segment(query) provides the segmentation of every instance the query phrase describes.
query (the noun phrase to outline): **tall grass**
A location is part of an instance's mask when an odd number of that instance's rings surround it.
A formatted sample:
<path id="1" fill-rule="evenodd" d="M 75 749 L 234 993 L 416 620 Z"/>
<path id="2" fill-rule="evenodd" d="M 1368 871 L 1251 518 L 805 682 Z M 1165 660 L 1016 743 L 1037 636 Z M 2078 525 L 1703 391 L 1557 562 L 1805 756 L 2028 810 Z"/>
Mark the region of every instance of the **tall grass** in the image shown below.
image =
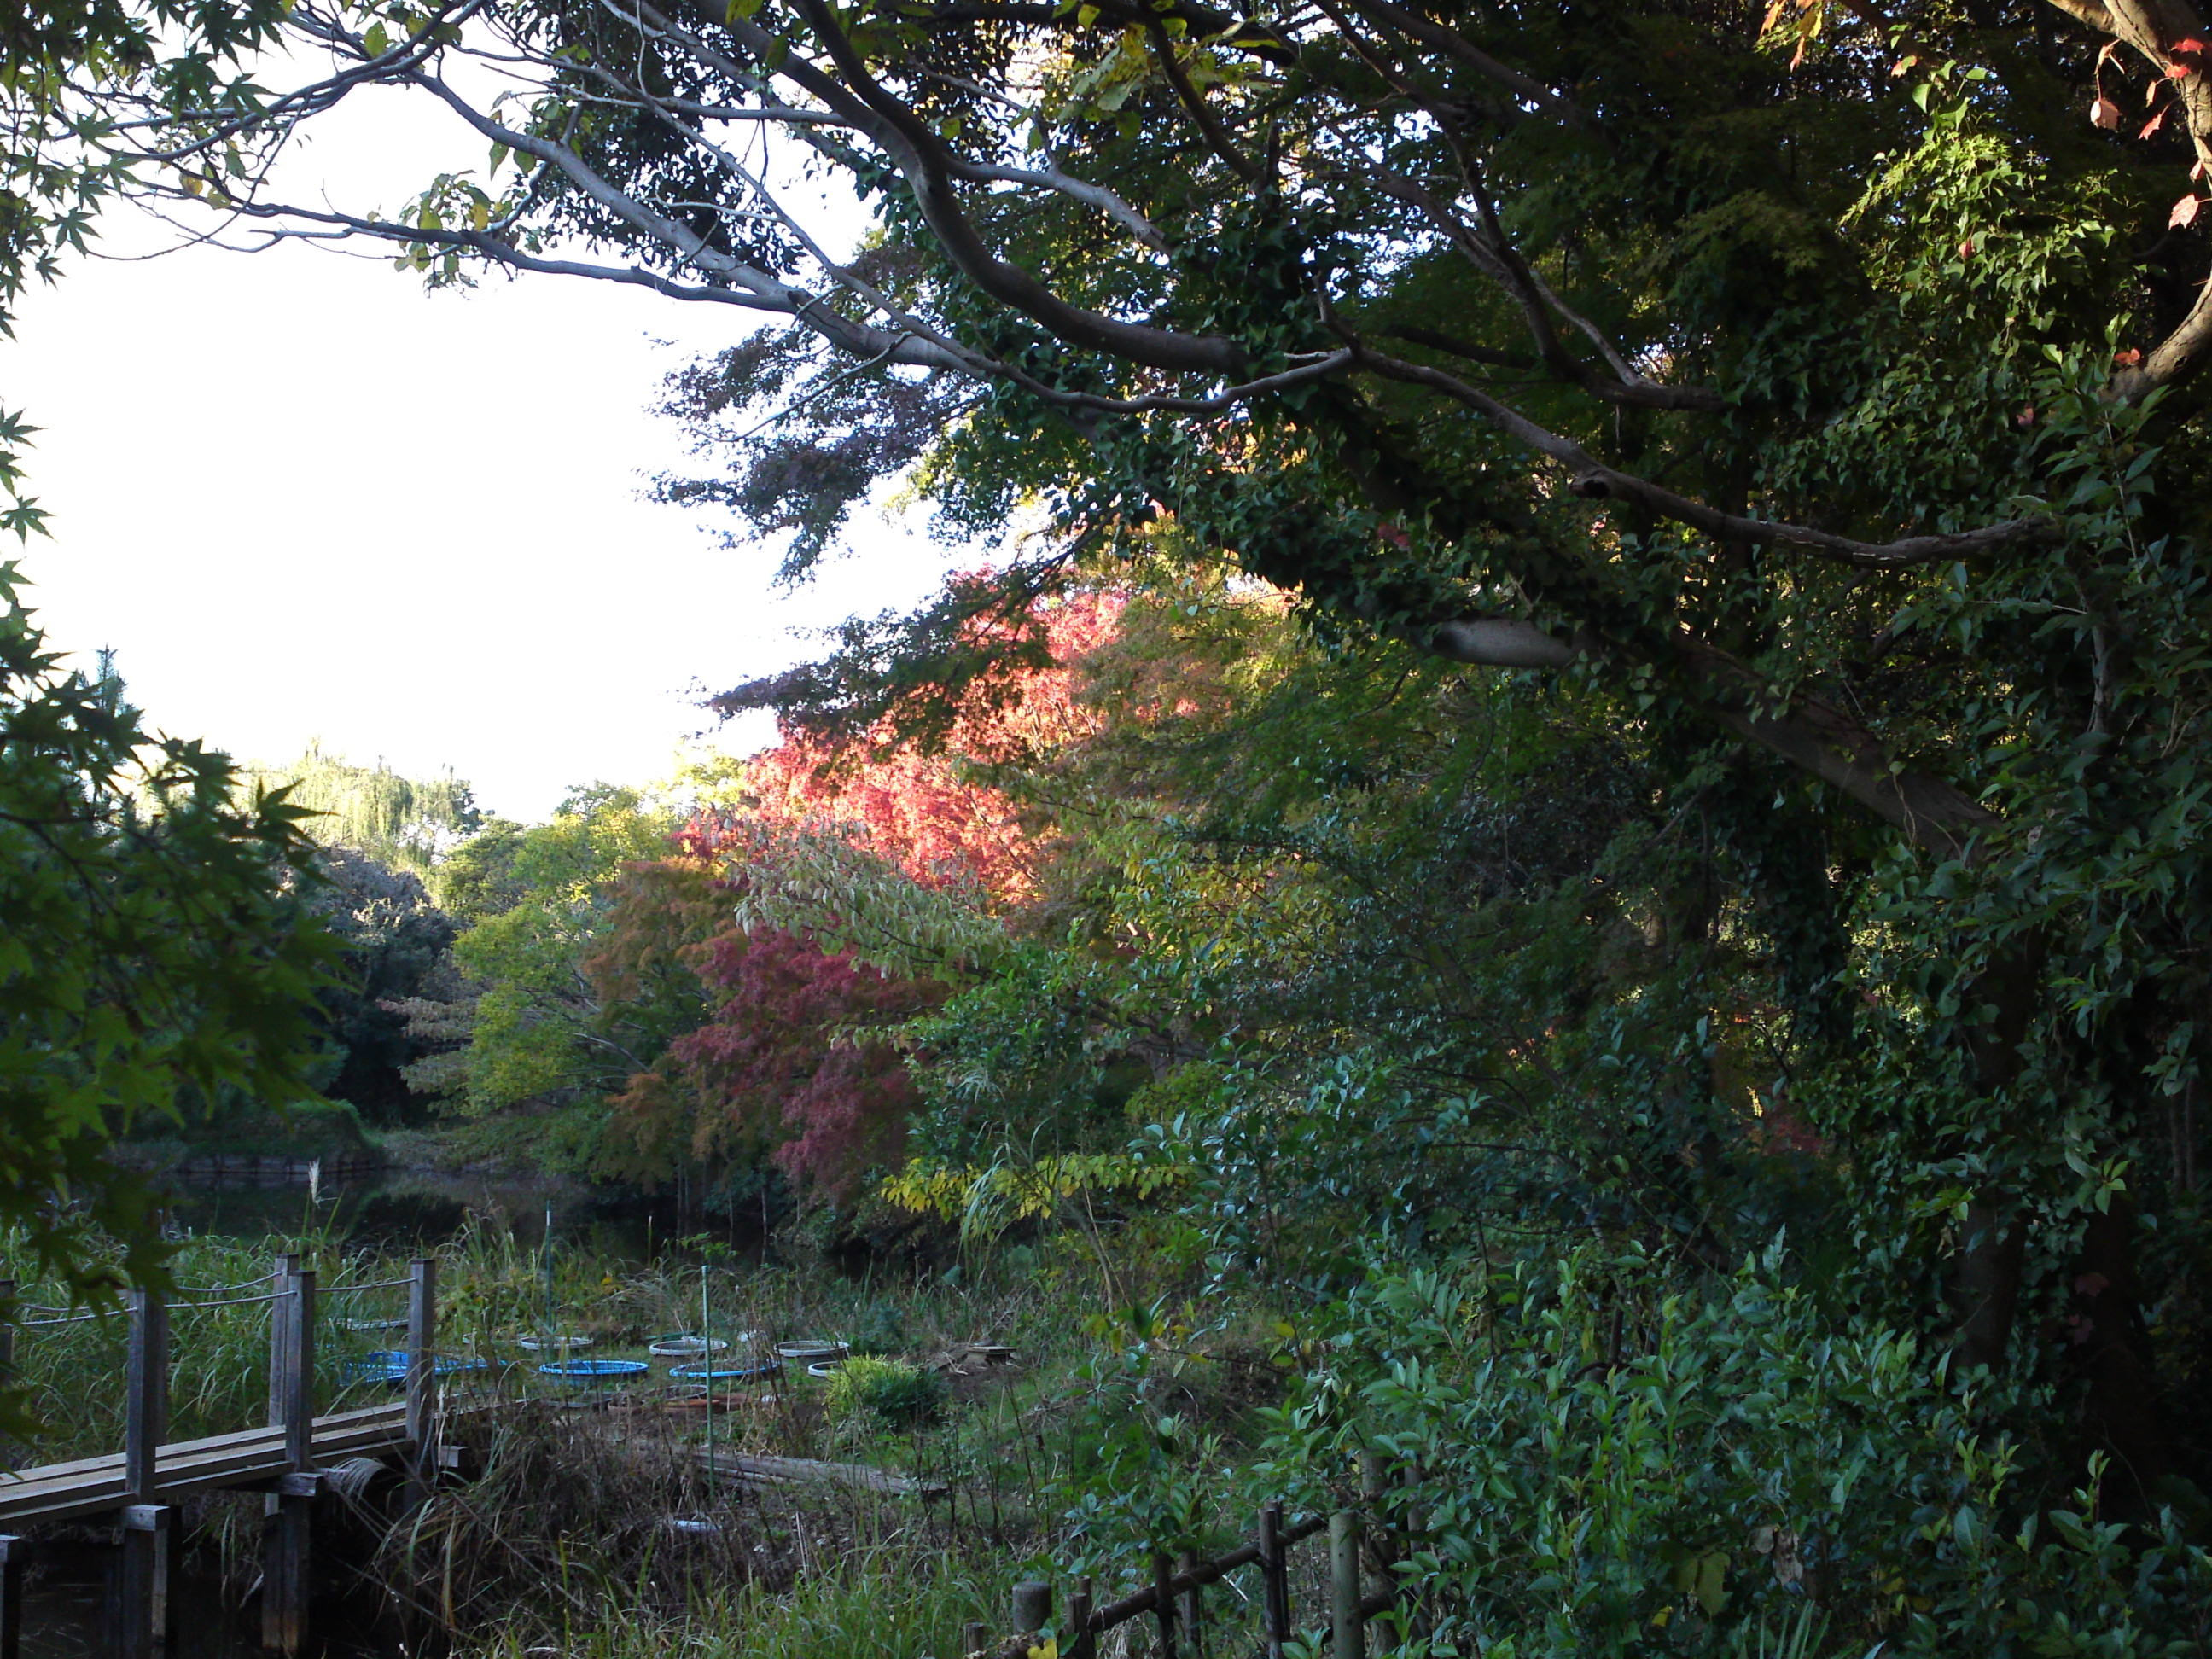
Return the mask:
<path id="1" fill-rule="evenodd" d="M 545 1249 L 495 1224 L 473 1224 L 438 1246 L 441 1351 L 487 1364 L 450 1380 L 449 1398 L 602 1405 L 600 1411 L 523 1409 L 448 1418 L 448 1437 L 469 1443 L 474 1477 L 439 1488 L 421 1508 L 366 1516 L 380 1541 L 356 1565 L 408 1611 L 416 1638 L 442 1638 L 484 1659 L 542 1652 L 605 1659 L 664 1653 L 817 1659 L 951 1659 L 963 1623 L 1001 1624 L 1007 1587 L 1026 1565 L 1067 1553 L 1060 1531 L 1069 1472 L 1084 1459 L 1094 1298 L 1050 1274 L 860 1277 L 726 1259 L 625 1262 L 570 1245 Z M 401 1332 L 347 1328 L 403 1315 L 404 1288 L 356 1289 L 405 1277 L 404 1257 L 362 1249 L 310 1229 L 258 1242 L 190 1239 L 174 1256 L 171 1438 L 191 1438 L 266 1421 L 270 1304 L 196 1306 L 267 1292 L 274 1256 L 295 1253 L 319 1273 L 318 1410 L 393 1397 L 387 1389 L 347 1380 L 349 1363 L 369 1349 L 402 1346 Z M 637 1354 L 653 1336 L 702 1327 L 726 1342 L 829 1339 L 918 1364 L 976 1341 L 1007 1344 L 1022 1357 L 1018 1366 L 957 1381 L 942 1419 L 900 1420 L 836 1401 L 823 1382 L 791 1374 L 723 1390 L 728 1409 L 709 1413 L 657 1368 L 644 1385 L 619 1396 L 578 1395 L 546 1382 L 514 1339 L 539 1333 L 591 1336 L 595 1356 Z M 119 1449 L 126 1321 L 112 1311 L 95 1320 L 22 1329 L 16 1376 L 42 1425 L 21 1464 Z M 932 1501 L 812 1486 L 762 1493 L 710 1471 L 696 1454 L 710 1437 L 717 1452 L 832 1459 L 899 1470 L 951 1490 Z M 27 1303 L 57 1302 L 12 1240 L 0 1240 L 0 1273 L 16 1272 Z M 220 1541 L 244 1565 L 252 1553 L 250 1516 Z"/>

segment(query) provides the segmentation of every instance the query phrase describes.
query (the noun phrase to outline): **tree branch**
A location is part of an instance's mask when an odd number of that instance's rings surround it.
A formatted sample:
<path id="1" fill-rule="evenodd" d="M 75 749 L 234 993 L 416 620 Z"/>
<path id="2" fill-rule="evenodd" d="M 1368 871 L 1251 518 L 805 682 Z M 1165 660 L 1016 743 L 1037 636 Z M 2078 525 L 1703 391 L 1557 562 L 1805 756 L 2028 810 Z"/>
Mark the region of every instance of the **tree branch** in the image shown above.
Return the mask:
<path id="1" fill-rule="evenodd" d="M 1703 531 L 1718 539 L 1801 547 L 1838 562 L 1864 568 L 1900 568 L 1977 555 L 2010 546 L 2046 544 L 2057 539 L 2060 529 L 2053 520 L 2035 518 L 2009 520 L 1968 532 L 1918 536 L 1876 544 L 1784 522 L 1745 518 L 1724 513 L 1602 464 L 1571 440 L 1544 428 L 1504 403 L 1443 371 L 1359 349 L 1360 364 L 1387 378 L 1430 386 L 1482 413 L 1507 434 L 1569 467 L 1573 492 L 1589 499 L 1618 499 L 1635 502 L 1665 518 Z"/>

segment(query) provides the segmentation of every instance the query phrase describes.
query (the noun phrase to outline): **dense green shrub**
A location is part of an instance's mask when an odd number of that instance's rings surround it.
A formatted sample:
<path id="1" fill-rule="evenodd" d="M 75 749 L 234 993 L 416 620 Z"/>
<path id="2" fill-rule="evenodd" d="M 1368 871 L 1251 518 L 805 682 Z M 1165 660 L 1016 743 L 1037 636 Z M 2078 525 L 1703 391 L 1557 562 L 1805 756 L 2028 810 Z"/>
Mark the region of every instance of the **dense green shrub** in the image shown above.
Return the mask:
<path id="1" fill-rule="evenodd" d="M 935 1373 L 901 1361 L 859 1355 L 833 1370 L 825 1394 L 831 1412 L 841 1419 L 866 1414 L 890 1426 L 914 1426 L 934 1420 L 941 1413 L 945 1395 L 944 1381 Z"/>
<path id="2" fill-rule="evenodd" d="M 2105 1522 L 2086 1495 L 2033 1490 L 2020 1471 L 2035 1466 L 2001 1427 L 2013 1401 L 1984 1378 L 1960 1386 L 1942 1358 L 1910 1338 L 1819 1305 L 1850 1287 L 1793 1285 L 1779 1243 L 1731 1275 L 1693 1280 L 1653 1255 L 1583 1249 L 1553 1264 L 1382 1275 L 1351 1294 L 1326 1358 L 1277 1418 L 1279 1437 L 1260 1478 L 1310 1507 L 1344 1501 L 1360 1450 L 1418 1472 L 1385 1501 L 1396 1525 L 1412 1524 L 1414 1547 L 1398 1571 L 1422 1584 L 1433 1628 L 1406 1652 L 1534 1656 L 1747 1651 L 1814 1606 L 1833 1654 L 2115 1655 L 2203 1653 L 2212 1611 L 2212 1559 L 2167 1510 L 2150 1529 Z"/>

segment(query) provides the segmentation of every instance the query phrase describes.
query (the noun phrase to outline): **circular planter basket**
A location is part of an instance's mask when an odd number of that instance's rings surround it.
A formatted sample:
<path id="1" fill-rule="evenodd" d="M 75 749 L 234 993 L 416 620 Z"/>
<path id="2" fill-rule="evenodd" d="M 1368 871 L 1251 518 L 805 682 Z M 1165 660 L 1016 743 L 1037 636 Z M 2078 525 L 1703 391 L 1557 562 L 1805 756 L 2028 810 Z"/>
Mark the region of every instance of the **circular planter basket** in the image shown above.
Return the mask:
<path id="1" fill-rule="evenodd" d="M 346 1364 L 343 1378 L 349 1382 L 373 1382 L 396 1385 L 405 1382 L 410 1356 L 404 1351 L 374 1351 Z M 433 1358 L 433 1376 L 444 1376 L 460 1372 L 485 1370 L 489 1367 L 484 1360 L 438 1355 Z"/>
<path id="2" fill-rule="evenodd" d="M 731 1345 L 720 1338 L 708 1339 L 688 1334 L 673 1334 L 653 1338 L 647 1351 L 654 1357 L 671 1358 L 694 1358 L 726 1351 Z"/>
<path id="3" fill-rule="evenodd" d="M 778 1362 L 769 1361 L 738 1366 L 718 1366 L 694 1365 L 672 1368 L 669 1373 L 670 1380 L 701 1383 L 725 1383 L 758 1380 L 777 1375 L 782 1368 Z"/>
<path id="4" fill-rule="evenodd" d="M 533 1334 L 519 1335 L 515 1340 L 517 1346 L 528 1352 L 575 1352 L 591 1348 L 596 1339 L 586 1334 L 572 1334 L 563 1335 L 543 1336 Z"/>
<path id="5" fill-rule="evenodd" d="M 575 1386 L 604 1385 L 645 1375 L 649 1368 L 645 1361 L 617 1359 L 589 1359 L 544 1364 L 537 1367 L 540 1374 Z"/>
<path id="6" fill-rule="evenodd" d="M 805 1340 L 779 1344 L 775 1351 L 780 1358 L 793 1364 L 808 1366 L 842 1364 L 850 1354 L 849 1346 L 842 1342 L 815 1340 Z"/>

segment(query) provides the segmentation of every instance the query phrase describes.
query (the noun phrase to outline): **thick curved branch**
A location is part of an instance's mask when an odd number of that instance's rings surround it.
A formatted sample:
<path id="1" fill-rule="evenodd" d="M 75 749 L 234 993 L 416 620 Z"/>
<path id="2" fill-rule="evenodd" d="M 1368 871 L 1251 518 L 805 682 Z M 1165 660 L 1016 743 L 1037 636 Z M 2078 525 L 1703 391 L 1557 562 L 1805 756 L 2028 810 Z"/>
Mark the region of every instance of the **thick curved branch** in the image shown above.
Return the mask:
<path id="1" fill-rule="evenodd" d="M 1896 764 L 1893 752 L 1862 723 L 1832 702 L 1800 694 L 1782 705 L 1772 684 L 1724 652 L 1685 632 L 1677 636 L 1659 664 L 1673 670 L 1682 689 L 1700 712 L 1741 738 L 1817 777 L 1903 831 L 1914 843 L 1946 858 L 1962 856 L 1974 832 L 2000 822 L 1995 814 L 1942 778 Z M 1404 629 L 1407 638 L 1455 663 L 1514 669 L 1563 670 L 1588 657 L 1620 653 L 1619 648 L 1585 633 L 1565 640 L 1525 620 L 1462 617 L 1427 629 Z"/>
<path id="2" fill-rule="evenodd" d="M 1558 460 L 1570 470 L 1573 491 L 1589 499 L 1616 499 L 1635 502 L 1665 518 L 1703 531 L 1718 539 L 1800 547 L 1838 562 L 1862 568 L 1902 568 L 1978 555 L 2006 547 L 2043 544 L 2056 540 L 2060 532 L 2055 521 L 2039 518 L 2010 520 L 1969 532 L 1920 536 L 1875 544 L 1800 526 L 1729 514 L 1599 462 L 1573 441 L 1544 428 L 1503 402 L 1442 370 L 1381 356 L 1362 348 L 1360 364 L 1389 379 L 1429 386 L 1483 414 L 1502 430 L 1532 449 Z"/>
<path id="3" fill-rule="evenodd" d="M 1154 15 L 1148 21 L 1147 32 L 1154 53 L 1170 84 L 1210 149 L 1237 176 L 1249 183 L 1258 183 L 1265 176 L 1261 167 L 1244 155 L 1183 70 L 1176 57 L 1174 40 L 1169 36 L 1163 21 Z"/>
<path id="4" fill-rule="evenodd" d="M 1249 375 L 1243 349 L 1224 337 L 1186 334 L 1112 318 L 1072 305 L 1025 270 L 997 258 L 961 209 L 953 189 L 952 155 L 915 112 L 878 82 L 822 0 L 795 0 L 813 33 L 843 78 L 842 83 L 802 60 L 786 61 L 780 70 L 833 110 L 842 106 L 860 115 L 870 137 L 885 150 L 905 179 L 927 224 L 949 260 L 985 293 L 1021 313 L 1068 343 L 1103 352 L 1146 367 L 1243 380 Z M 728 26 L 748 49 L 766 57 L 776 49 L 774 39 L 745 19 L 733 17 Z"/>

